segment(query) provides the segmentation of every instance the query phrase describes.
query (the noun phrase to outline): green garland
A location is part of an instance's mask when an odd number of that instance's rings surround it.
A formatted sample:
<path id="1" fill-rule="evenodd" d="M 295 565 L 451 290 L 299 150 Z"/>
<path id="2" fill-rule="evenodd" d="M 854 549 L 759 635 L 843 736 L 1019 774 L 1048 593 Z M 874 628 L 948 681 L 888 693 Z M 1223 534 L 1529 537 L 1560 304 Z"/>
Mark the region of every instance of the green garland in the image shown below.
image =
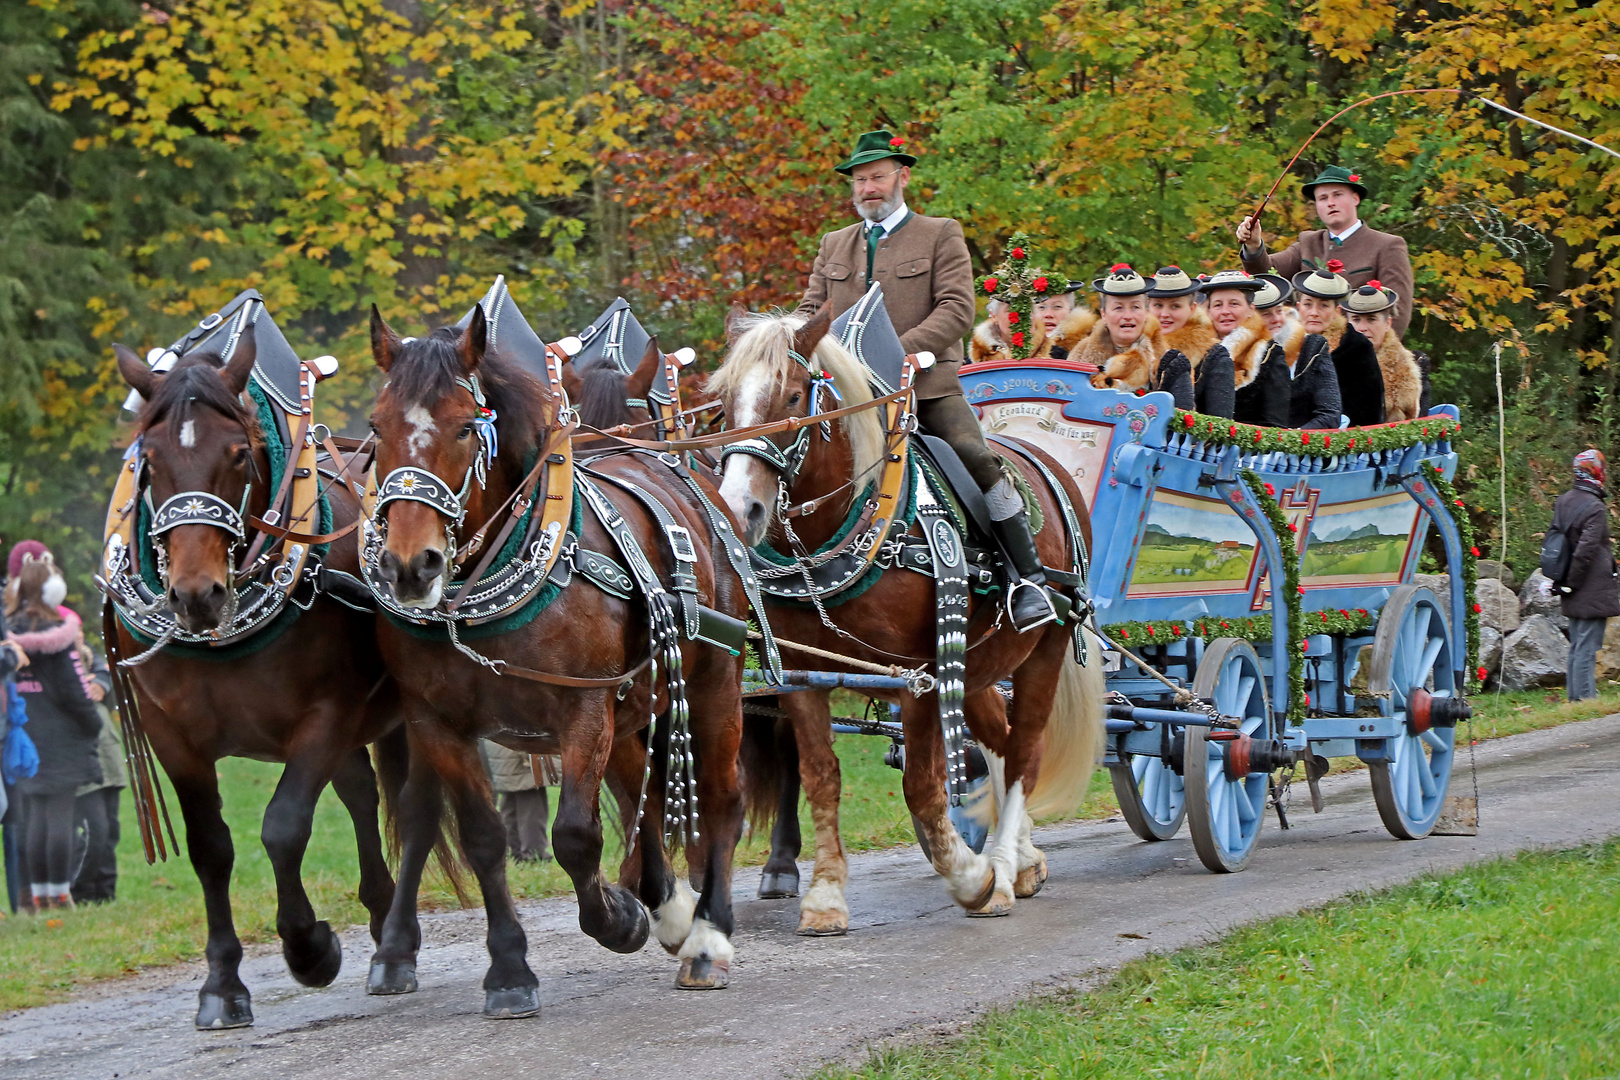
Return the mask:
<path id="1" fill-rule="evenodd" d="M 1305 589 L 1299 584 L 1297 548 L 1289 538 L 1298 530 L 1283 513 L 1270 488 L 1254 470 L 1243 469 L 1241 476 L 1268 519 L 1279 544 L 1286 544 L 1283 561 L 1285 579 L 1283 584 L 1289 659 L 1289 696 L 1288 721 L 1296 723 L 1304 719 L 1306 706 L 1303 659 L 1306 642 L 1300 635 L 1302 626 L 1301 599 Z M 1277 584 L 1272 581 L 1273 605 L 1276 601 Z M 1299 643 L 1297 650 L 1291 644 L 1297 639 Z"/>
<path id="2" fill-rule="evenodd" d="M 1031 244 L 1026 233 L 1018 232 L 1009 237 L 1007 257 L 992 272 L 977 279 L 977 286 L 987 297 L 1004 303 L 1009 310 L 1009 349 L 1014 359 L 1029 359 L 1037 344 L 1032 314 L 1033 304 L 1049 293 L 1053 282 L 1032 264 L 1029 255 Z"/>
<path id="3" fill-rule="evenodd" d="M 1306 456 L 1326 458 L 1351 453 L 1367 453 L 1407 447 L 1456 437 L 1462 431 L 1460 422 L 1446 416 L 1433 416 L 1373 427 L 1341 429 L 1304 430 L 1255 426 L 1177 409 L 1170 430 L 1213 445 L 1234 446 L 1253 453 L 1279 451 Z"/>
<path id="4" fill-rule="evenodd" d="M 1450 507 L 1455 508 L 1452 516 L 1458 528 L 1463 554 L 1463 580 L 1465 595 L 1466 652 L 1463 665 L 1466 672 L 1467 690 L 1477 692 L 1483 688 L 1485 669 L 1478 665 L 1481 605 L 1477 598 L 1477 563 L 1480 553 L 1475 541 L 1474 529 L 1463 501 L 1457 494 L 1453 485 L 1445 477 L 1442 469 L 1426 461 L 1424 468 L 1438 496 Z"/>

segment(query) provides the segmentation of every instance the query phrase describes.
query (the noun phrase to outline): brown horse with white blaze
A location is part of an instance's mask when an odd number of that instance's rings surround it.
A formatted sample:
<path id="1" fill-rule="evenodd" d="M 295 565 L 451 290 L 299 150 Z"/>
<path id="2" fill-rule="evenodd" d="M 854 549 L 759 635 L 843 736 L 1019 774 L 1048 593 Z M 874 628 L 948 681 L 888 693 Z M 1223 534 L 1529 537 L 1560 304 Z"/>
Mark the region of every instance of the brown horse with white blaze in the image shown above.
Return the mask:
<path id="1" fill-rule="evenodd" d="M 581 929 L 615 952 L 635 952 L 651 933 L 683 962 L 677 985 L 698 990 L 726 985 L 731 957 L 730 861 L 743 824 L 737 778 L 742 657 L 692 639 L 679 642 L 690 712 L 700 840 L 687 851 L 701 895 L 678 883 L 664 852 L 662 755 L 646 755 L 650 713 L 669 710 L 669 673 L 656 683 L 646 662 L 652 646 L 645 600 L 611 595 L 577 575 L 530 622 L 475 642 L 480 654 L 504 665 L 504 674 L 463 654 L 444 636 L 424 637 L 387 618 L 378 624 L 383 653 L 403 692 L 413 755 L 399 811 L 404 845 L 395 902 L 372 966 L 369 990 L 380 994 L 414 991 L 417 946 L 416 888 L 443 790 L 449 793 L 464 853 L 482 888 L 489 925 L 485 1014 L 496 1018 L 538 1014 L 538 981 L 525 961 L 526 941 L 506 885 L 504 835 L 476 749 L 479 737 L 523 752 L 561 755 L 563 778 L 552 837 L 554 855 L 575 884 Z M 372 411 L 379 478 L 404 469 L 460 492 L 456 512 L 406 499 L 379 504 L 376 521 L 382 543 L 375 573 L 396 604 L 430 614 L 441 607 L 451 582 L 461 527 L 489 522 L 518 490 L 535 462 L 557 448 L 560 401 L 547 386 L 512 360 L 486 348 L 486 315 L 475 306 L 464 330 L 441 329 L 424 338 L 401 340 L 373 309 L 372 341 L 375 360 L 387 377 Z M 710 522 L 662 466 L 640 455 L 608 459 L 592 469 L 651 491 L 692 537 L 708 536 Z M 628 525 L 652 569 L 667 583 L 675 567 L 658 521 L 634 496 L 599 478 L 596 488 Z M 738 620 L 746 613 L 741 583 L 727 561 L 697 542 L 694 574 L 701 603 Z M 603 877 L 599 791 L 605 777 L 620 802 L 632 842 L 616 885 Z M 579 548 L 615 558 L 615 542 L 595 513 L 586 510 Z M 489 453 L 474 424 L 491 410 L 498 426 L 498 445 L 483 477 L 474 474 L 479 455 Z M 662 723 L 654 747 L 661 748 L 670 727 Z"/>
<path id="2" fill-rule="evenodd" d="M 970 850 L 949 820 L 944 745 L 936 692 L 873 694 L 899 704 L 905 739 L 904 795 L 935 870 L 946 879 L 949 895 L 973 915 L 1007 915 L 1018 897 L 1032 896 L 1046 879 L 1045 858 L 1030 842 L 1031 815 L 1063 812 L 1077 805 L 1102 744 L 1104 693 L 1099 649 L 1093 643 L 1088 667 L 1073 660 L 1070 629 L 1052 623 L 1021 634 L 1005 624 L 996 599 L 973 596 L 969 610 L 965 713 L 971 735 L 1004 762 L 1005 795 L 993 844 L 985 857 Z M 889 450 L 876 410 L 868 410 L 833 421 L 827 438 L 814 434 L 784 459 L 798 464 L 785 472 L 756 453 L 727 457 L 720 491 L 753 546 L 770 539 L 783 551 L 784 497 L 801 512 L 792 523 L 803 551 L 815 552 L 832 540 Z M 810 321 L 790 316 L 733 316 L 730 353 L 708 384 L 721 397 L 729 425 L 737 428 L 814 415 L 819 372 L 830 373 L 846 409 L 874 397 L 866 368 L 830 335 L 825 312 Z M 790 661 L 793 641 L 880 665 L 931 663 L 936 652 L 935 583 L 925 575 L 894 568 L 846 603 L 828 598 L 827 620 L 810 605 L 766 601 L 768 619 Z M 781 694 L 777 705 L 790 717 L 801 779 L 815 825 L 815 871 L 801 904 L 801 934 L 840 934 L 848 930 L 847 865 L 838 829 L 840 770 L 832 746 L 828 692 Z M 1077 573 L 1061 508 L 1038 468 L 1020 453 L 1005 453 L 1006 465 L 1022 473 L 1039 500 L 1046 522 L 1036 541 L 1044 564 Z M 792 780 L 748 767 L 750 810 L 762 818 L 791 810 L 778 796 Z M 784 874 L 796 885 L 797 830 L 788 830 L 789 843 L 776 843 L 765 874 Z M 1089 523 L 1081 496 L 1055 461 L 1047 467 L 1062 485 L 1089 545 Z M 995 687 L 1009 676 L 1015 690 L 1009 709 Z M 750 763 L 770 760 L 771 750 L 751 747 L 744 757 Z M 818 658 L 806 666 L 839 668 Z M 745 738 L 770 729 L 750 726 Z"/>
<path id="3" fill-rule="evenodd" d="M 378 761 L 403 780 L 405 748 L 394 689 L 377 652 L 372 618 L 318 594 L 292 624 L 260 650 L 228 660 L 207 655 L 205 648 L 164 648 L 127 670 L 151 747 L 172 782 L 186 826 L 188 854 L 202 886 L 207 922 L 207 977 L 200 991 L 196 1026 L 213 1030 L 252 1024 L 250 994 L 238 975 L 242 948 L 233 926 L 229 890 L 234 854 L 229 827 L 223 819 L 216 762 L 227 755 L 283 762 L 285 767 L 265 813 L 261 835 L 277 880 L 277 928 L 290 972 L 303 985 L 325 986 L 337 976 L 342 957 L 339 941 L 326 922 L 317 920 L 299 875 L 317 798 L 330 781 L 353 818 L 360 859 L 359 897 L 371 913 L 372 935 L 379 936 L 394 888 L 381 844 L 377 780 L 365 746 L 382 737 Z M 272 498 L 265 434 L 243 395 L 256 360 L 252 326 L 248 327 L 226 366 L 212 352 L 184 355 L 167 374 L 155 372 L 123 345 L 114 346 L 121 376 L 148 401 L 138 419 L 140 461 L 152 506 L 184 493 L 202 494 L 263 519 Z M 207 634 L 229 618 L 242 536 L 218 525 L 190 523 L 163 532 L 164 595 L 177 625 L 194 634 Z M 353 533 L 333 542 L 326 565 L 357 574 L 358 552 Z M 359 501 L 340 483 L 329 491 L 336 526 L 356 520 Z M 148 649 L 119 619 L 117 646 L 130 657 Z"/>

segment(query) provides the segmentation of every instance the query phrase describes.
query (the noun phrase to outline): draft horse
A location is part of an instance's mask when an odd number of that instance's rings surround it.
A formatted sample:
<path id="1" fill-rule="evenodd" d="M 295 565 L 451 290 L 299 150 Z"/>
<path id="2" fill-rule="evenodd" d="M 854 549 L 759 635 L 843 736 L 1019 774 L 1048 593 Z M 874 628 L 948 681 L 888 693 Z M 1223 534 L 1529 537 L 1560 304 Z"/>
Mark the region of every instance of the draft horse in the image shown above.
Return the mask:
<path id="1" fill-rule="evenodd" d="M 188 853 L 202 886 L 207 922 L 207 977 L 199 993 L 196 1027 L 215 1030 L 252 1025 L 251 995 L 238 974 L 242 949 L 233 924 L 229 888 L 235 852 L 223 814 L 215 763 L 227 755 L 280 762 L 286 765 L 265 812 L 261 837 L 275 873 L 278 929 L 290 973 L 305 986 L 327 986 L 340 971 L 341 942 L 326 921 L 318 921 L 299 876 L 318 796 L 330 781 L 353 819 L 360 862 L 359 897 L 370 913 L 373 938 L 379 936 L 395 887 L 381 847 L 378 782 L 366 746 L 380 738 L 379 767 L 403 782 L 405 741 L 397 725 L 397 698 L 377 650 L 372 617 L 317 592 L 302 613 L 286 610 L 292 625 L 262 631 L 269 643 L 250 640 L 234 655 L 169 645 L 124 671 L 154 754 L 172 781 L 186 828 Z M 274 497 L 266 439 L 255 410 L 242 400 L 256 360 L 254 329 L 249 324 L 226 362 L 214 351 L 190 352 L 166 373 L 157 373 L 124 345 L 114 347 L 124 381 L 147 400 L 137 422 L 137 451 L 123 466 L 139 475 L 135 490 L 148 507 L 226 508 L 209 521 L 193 520 L 156 533 L 151 541 L 163 579 L 158 599 L 175 626 L 204 636 L 230 620 L 245 569 L 236 565 L 253 531 L 241 519 L 264 520 Z M 361 508 L 348 486 L 336 482 L 328 490 L 335 530 L 355 521 Z M 353 531 L 333 541 L 325 566 L 352 575 L 360 569 Z M 116 654 L 138 658 L 152 642 L 137 639 L 121 616 L 116 627 Z"/>
<path id="2" fill-rule="evenodd" d="M 899 704 L 905 742 L 903 791 L 926 852 L 953 899 L 974 915 L 1008 915 L 1016 897 L 1033 896 L 1047 876 L 1045 857 L 1030 841 L 1031 814 L 1054 814 L 1077 806 L 1102 744 L 1104 692 L 1099 649 L 1093 643 L 1087 667 L 1075 662 L 1070 628 L 1051 623 L 1021 634 L 1012 629 L 995 597 L 974 596 L 969 605 L 964 712 L 970 734 L 1002 761 L 1005 796 L 988 858 L 969 849 L 948 817 L 946 759 L 937 692 L 873 694 Z M 832 748 L 829 692 L 793 692 L 778 699 L 791 727 L 791 743 L 773 748 L 771 726 L 750 723 L 744 734 L 749 810 L 757 819 L 781 816 L 764 880 L 789 883 L 776 894 L 794 895 L 798 880 L 797 783 L 809 798 L 815 830 L 815 875 L 801 902 L 800 934 L 839 935 L 848 929 L 847 864 L 838 829 L 840 767 Z M 875 410 L 835 420 L 824 438 L 813 421 L 772 439 L 778 453 L 726 453 L 721 495 L 741 523 L 749 546 L 767 542 L 790 555 L 784 535 L 790 512 L 801 551 L 815 552 L 831 541 L 892 447 Z M 742 428 L 828 411 L 817 399 L 829 374 L 846 409 L 873 398 L 867 368 L 830 335 L 826 311 L 810 321 L 791 316 L 732 314 L 729 353 L 708 384 L 721 400 L 729 425 Z M 790 658 L 792 641 L 882 665 L 931 663 L 936 651 L 935 585 L 929 576 L 894 566 L 847 603 L 831 596 L 820 605 L 766 600 L 766 615 Z M 1061 484 L 1089 546 L 1091 529 L 1081 496 L 1060 466 L 1024 443 L 1015 451 L 1000 449 L 1006 465 L 1022 474 L 1038 499 L 1046 521 L 1036 543 L 1044 565 L 1079 574 L 1063 514 L 1046 476 Z M 768 767 L 772 760 L 790 765 L 796 748 L 798 775 Z M 1014 690 L 1009 706 L 996 687 L 1009 676 Z M 839 669 L 839 663 L 816 659 L 812 666 Z"/>
<path id="3" fill-rule="evenodd" d="M 672 522 L 694 539 L 710 536 L 713 520 L 669 468 L 648 455 L 618 455 L 574 468 L 574 496 L 591 491 L 578 535 L 568 537 L 550 579 L 568 581 L 530 621 L 458 647 L 453 610 L 430 637 L 397 616 L 378 622 L 382 652 L 402 691 L 413 753 L 399 813 L 403 845 L 396 896 L 372 965 L 369 990 L 383 995 L 416 989 L 416 887 L 445 791 L 455 814 L 464 856 L 482 887 L 488 918 L 485 1016 L 533 1016 L 540 1011 L 538 981 L 525 960 L 526 940 L 506 885 L 503 833 L 476 750 L 478 738 L 489 738 L 520 752 L 560 755 L 563 777 L 552 836 L 553 852 L 575 886 L 581 929 L 608 948 L 627 953 L 641 949 L 650 932 L 682 962 L 676 985 L 697 990 L 726 986 L 733 950 L 730 869 L 743 818 L 736 767 L 741 733 L 741 654 L 696 640 L 654 641 L 646 592 L 607 592 L 584 573 L 590 558 L 633 561 L 604 525 L 616 517 L 666 589 L 679 569 L 667 540 Z M 453 500 L 379 499 L 374 515 L 374 590 L 403 613 L 442 614 L 460 574 L 455 555 L 469 543 L 462 525 L 495 527 L 538 464 L 564 452 L 570 432 L 558 395 L 514 360 L 486 347 L 486 312 L 476 305 L 464 327 L 404 341 L 372 310 L 372 352 L 386 379 L 375 402 L 376 473 L 387 496 L 390 479 L 461 493 Z M 666 770 L 683 766 L 668 748 L 687 709 L 698 836 L 686 839 L 697 897 L 671 871 L 664 840 Z M 701 604 L 740 622 L 747 611 L 741 581 L 726 557 L 699 541 L 684 573 Z M 604 879 L 599 794 L 605 776 L 625 814 L 630 845 L 616 885 Z M 647 664 L 654 646 L 678 647 L 685 704 L 677 704 L 668 652 Z M 625 484 L 647 492 L 673 516 L 664 524 Z"/>

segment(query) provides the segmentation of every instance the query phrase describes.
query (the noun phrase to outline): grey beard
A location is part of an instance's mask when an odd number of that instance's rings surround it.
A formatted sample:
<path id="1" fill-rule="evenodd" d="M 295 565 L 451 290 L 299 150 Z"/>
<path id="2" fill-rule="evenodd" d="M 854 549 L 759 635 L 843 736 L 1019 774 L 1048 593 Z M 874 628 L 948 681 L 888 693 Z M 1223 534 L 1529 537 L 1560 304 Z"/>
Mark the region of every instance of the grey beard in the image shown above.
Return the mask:
<path id="1" fill-rule="evenodd" d="M 903 200 L 903 192 L 898 189 L 889 198 L 874 209 L 863 203 L 858 199 L 851 199 L 858 216 L 868 221 L 875 223 L 880 222 L 895 212 Z"/>

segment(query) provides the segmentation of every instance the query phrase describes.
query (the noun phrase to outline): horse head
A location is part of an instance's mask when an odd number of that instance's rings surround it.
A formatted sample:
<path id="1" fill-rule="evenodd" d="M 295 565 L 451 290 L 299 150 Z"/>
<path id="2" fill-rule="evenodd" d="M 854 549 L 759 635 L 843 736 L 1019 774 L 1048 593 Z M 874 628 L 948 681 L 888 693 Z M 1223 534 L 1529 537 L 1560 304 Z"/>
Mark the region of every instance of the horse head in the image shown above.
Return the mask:
<path id="1" fill-rule="evenodd" d="M 709 388 L 719 396 L 729 426 L 742 428 L 795 418 L 806 421 L 786 431 L 729 445 L 723 453 L 722 497 L 743 528 L 744 541 L 753 546 L 762 541 L 783 508 L 780 504 L 783 491 L 814 500 L 834 490 L 860 486 L 881 460 L 883 436 L 877 412 L 871 410 L 835 421 L 825 430 L 813 419 L 820 413 L 870 400 L 872 393 L 864 366 L 827 333 L 832 319 L 826 308 L 809 320 L 783 315 L 751 315 L 735 307 L 726 320 L 730 346 L 725 361 L 709 380 Z M 843 511 L 830 505 L 826 516 L 837 521 Z M 844 508 L 856 490 L 841 499 Z"/>
<path id="2" fill-rule="evenodd" d="M 371 335 L 374 359 L 387 378 L 376 399 L 370 423 L 376 436 L 375 470 L 381 479 L 374 520 L 384 539 L 376 571 L 402 605 L 425 610 L 437 607 L 453 572 L 458 533 L 466 518 L 480 524 L 522 478 L 524 455 L 531 452 L 546 421 L 549 395 L 535 378 L 493 352 L 486 353 L 487 322 L 481 306 L 475 305 L 465 329 L 439 328 L 424 338 L 400 338 L 372 306 Z M 495 436 L 498 418 L 502 437 Z"/>
<path id="3" fill-rule="evenodd" d="M 241 401 L 257 356 L 251 324 L 243 332 L 227 365 L 214 351 L 186 355 L 167 373 L 156 372 L 124 345 L 114 345 L 119 371 L 128 385 L 147 399 L 138 421 L 140 456 L 153 515 L 152 536 L 160 546 L 166 581 L 166 599 L 180 626 L 191 633 L 205 633 L 223 624 L 233 596 L 234 553 L 246 538 L 246 519 L 250 510 L 261 514 L 268 505 L 268 461 L 255 412 Z"/>
<path id="4" fill-rule="evenodd" d="M 633 425 L 645 423 L 651 418 L 648 395 L 663 365 L 663 356 L 657 338 L 652 337 L 637 367 L 627 375 L 609 363 L 599 363 L 581 372 L 571 363 L 563 365 L 561 383 L 570 400 L 577 404 L 581 425 L 606 430 L 622 424 Z M 643 437 L 653 437 L 649 431 Z"/>

